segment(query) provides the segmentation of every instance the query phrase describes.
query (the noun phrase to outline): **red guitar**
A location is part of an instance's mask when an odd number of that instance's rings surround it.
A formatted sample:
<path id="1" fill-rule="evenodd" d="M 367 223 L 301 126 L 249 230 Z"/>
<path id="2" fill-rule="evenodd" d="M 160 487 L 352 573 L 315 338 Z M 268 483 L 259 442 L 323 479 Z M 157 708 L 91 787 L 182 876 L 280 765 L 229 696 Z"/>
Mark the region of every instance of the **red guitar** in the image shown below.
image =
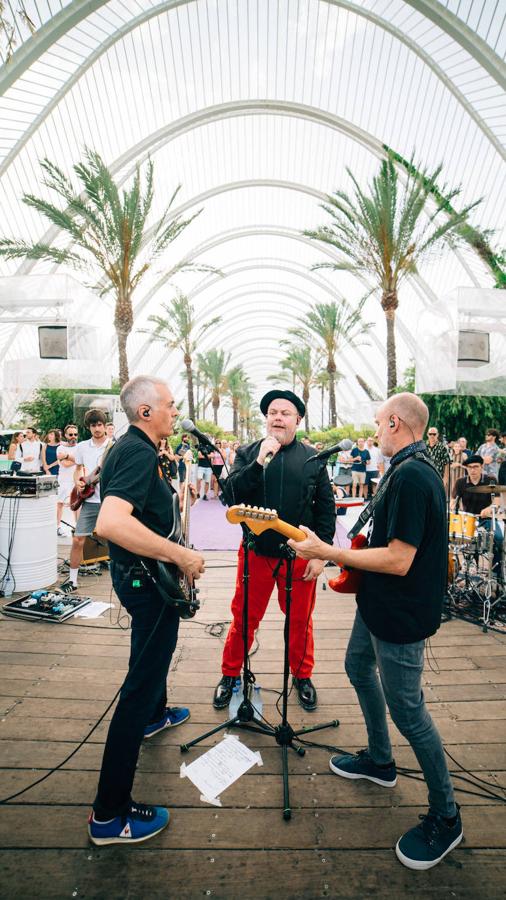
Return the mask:
<path id="1" fill-rule="evenodd" d="M 331 589 L 339 593 L 357 593 L 362 579 L 363 571 L 348 567 L 342 567 L 340 575 L 334 579 L 329 579 L 328 583 Z M 364 534 L 359 534 L 351 540 L 351 549 L 360 549 L 367 546 L 367 538 Z"/>
<path id="2" fill-rule="evenodd" d="M 95 488 L 100 479 L 101 466 L 98 466 L 89 476 L 85 476 L 81 480 L 85 482 L 85 486 L 81 491 L 75 484 L 72 489 L 70 497 L 70 509 L 74 511 L 78 510 L 84 502 L 94 494 Z"/>

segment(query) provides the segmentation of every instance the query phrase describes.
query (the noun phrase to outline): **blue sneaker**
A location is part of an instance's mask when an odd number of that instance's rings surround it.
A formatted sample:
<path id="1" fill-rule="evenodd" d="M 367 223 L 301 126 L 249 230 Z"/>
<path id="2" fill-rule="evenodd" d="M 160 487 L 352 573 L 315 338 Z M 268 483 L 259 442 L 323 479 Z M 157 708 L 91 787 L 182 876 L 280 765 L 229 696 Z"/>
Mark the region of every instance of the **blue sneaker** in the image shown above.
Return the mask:
<path id="1" fill-rule="evenodd" d="M 381 786 L 390 788 L 395 786 L 397 782 L 396 766 L 394 761 L 386 767 L 381 767 L 374 763 L 367 750 L 361 750 L 356 754 L 352 754 L 332 757 L 329 763 L 331 771 L 340 776 L 350 779 L 367 779 Z"/>
<path id="2" fill-rule="evenodd" d="M 463 840 L 463 831 L 459 808 L 458 804 L 454 825 L 450 824 L 441 816 L 429 810 L 428 815 L 420 815 L 421 824 L 407 831 L 399 840 L 395 849 L 396 854 L 401 863 L 412 870 L 424 870 L 434 867 L 453 849 Z"/>
<path id="3" fill-rule="evenodd" d="M 176 727 L 190 718 L 190 710 L 187 708 L 171 707 L 167 707 L 165 716 L 158 722 L 146 726 L 144 733 L 144 738 L 146 739 L 153 736 L 166 728 Z"/>
<path id="4" fill-rule="evenodd" d="M 169 811 L 163 807 L 145 805 L 132 802 L 128 813 L 124 816 L 118 816 L 106 822 L 96 822 L 92 812 L 88 821 L 88 830 L 90 839 L 94 844 L 101 845 L 117 843 L 135 843 L 145 841 L 159 833 L 169 824 Z"/>

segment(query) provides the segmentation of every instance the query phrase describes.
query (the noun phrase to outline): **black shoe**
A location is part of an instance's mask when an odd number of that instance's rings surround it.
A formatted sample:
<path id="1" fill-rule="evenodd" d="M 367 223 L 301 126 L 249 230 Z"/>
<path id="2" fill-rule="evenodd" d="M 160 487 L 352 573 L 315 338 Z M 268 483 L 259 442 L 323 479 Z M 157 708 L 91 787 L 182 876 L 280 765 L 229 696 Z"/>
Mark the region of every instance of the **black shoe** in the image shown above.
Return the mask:
<path id="1" fill-rule="evenodd" d="M 228 706 L 232 697 L 233 689 L 236 683 L 236 676 L 226 676 L 224 675 L 216 687 L 213 699 L 213 705 L 215 709 L 223 709 Z"/>
<path id="2" fill-rule="evenodd" d="M 77 586 L 69 579 L 65 580 L 59 587 L 59 591 L 67 594 L 71 594 L 77 592 Z"/>
<path id="3" fill-rule="evenodd" d="M 317 706 L 317 692 L 309 677 L 300 679 L 293 677 L 293 684 L 297 691 L 300 704 L 306 710 L 314 710 Z"/>

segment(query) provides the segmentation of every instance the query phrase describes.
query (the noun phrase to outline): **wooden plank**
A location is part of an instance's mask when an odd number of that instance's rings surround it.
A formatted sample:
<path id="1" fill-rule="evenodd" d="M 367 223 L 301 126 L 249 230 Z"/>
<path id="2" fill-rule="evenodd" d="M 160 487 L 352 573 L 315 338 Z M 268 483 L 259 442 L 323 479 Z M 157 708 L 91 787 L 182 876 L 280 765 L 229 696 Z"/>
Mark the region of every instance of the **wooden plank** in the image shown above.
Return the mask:
<path id="1" fill-rule="evenodd" d="M 73 896 L 90 900 L 135 900 L 148 894 L 154 898 L 190 900 L 207 895 L 224 900 L 272 900 L 276 898 L 315 900 L 324 896 L 338 900 L 363 900 L 372 896 L 380 900 L 416 897 L 446 898 L 457 897 L 461 900 L 497 900 L 504 897 L 506 857 L 504 852 L 467 849 L 464 844 L 435 869 L 415 874 L 398 863 L 392 850 L 351 851 L 326 849 L 280 850 L 256 850 L 246 854 L 214 849 L 159 849 L 142 845 L 136 848 L 112 847 L 103 850 L 91 846 L 85 849 L 62 852 L 56 850 L 0 851 L 0 871 L 6 897 L 36 900 L 62 900 Z"/>
<path id="2" fill-rule="evenodd" d="M 381 808 L 381 827 L 376 809 L 348 808 L 338 815 L 333 809 L 305 810 L 294 808 L 294 815 L 289 824 L 283 822 L 280 809 L 264 809 L 260 815 L 253 815 L 249 810 L 227 809 L 173 809 L 172 826 L 152 840 L 156 847 L 244 850 L 271 848 L 276 849 L 296 849 L 307 846 L 338 849 L 390 849 L 401 834 L 416 823 L 418 807 Z M 78 849 L 87 846 L 86 807 L 68 806 L 6 805 L 0 820 L 0 847 L 9 847 Z M 506 827 L 506 808 L 501 806 L 467 807 L 465 817 L 466 849 L 502 849 Z"/>

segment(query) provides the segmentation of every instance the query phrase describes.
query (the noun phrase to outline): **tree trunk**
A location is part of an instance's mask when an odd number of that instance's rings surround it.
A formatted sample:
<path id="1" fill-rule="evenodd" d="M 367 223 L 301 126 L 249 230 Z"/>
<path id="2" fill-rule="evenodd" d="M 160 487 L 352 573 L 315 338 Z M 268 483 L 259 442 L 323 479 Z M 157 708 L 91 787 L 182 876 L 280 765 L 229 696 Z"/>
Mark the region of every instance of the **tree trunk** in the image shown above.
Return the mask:
<path id="1" fill-rule="evenodd" d="M 218 426 L 218 411 L 220 404 L 220 399 L 218 391 L 213 391 L 212 401 L 213 413 L 214 424 Z"/>
<path id="2" fill-rule="evenodd" d="M 381 303 L 386 318 L 387 334 L 386 352 L 387 358 L 387 396 L 391 395 L 397 386 L 396 344 L 395 339 L 395 315 L 398 305 L 397 290 L 392 290 L 383 292 Z"/>
<path id="3" fill-rule="evenodd" d="M 336 397 L 335 392 L 335 380 L 336 366 L 332 357 L 329 357 L 327 363 L 327 371 L 329 375 L 329 383 L 328 387 L 329 395 L 330 421 L 331 427 L 335 428 L 337 424 Z"/>
<path id="4" fill-rule="evenodd" d="M 238 398 L 232 397 L 233 421 L 233 432 L 236 436 L 238 433 Z"/>
<path id="5" fill-rule="evenodd" d="M 321 428 L 323 431 L 324 425 L 324 409 L 325 389 L 323 384 L 321 387 Z"/>
<path id="6" fill-rule="evenodd" d="M 121 389 L 129 379 L 129 375 L 127 351 L 127 340 L 133 326 L 133 312 L 131 299 L 130 295 L 119 292 L 116 297 L 114 324 L 117 336 L 119 364 L 119 381 Z"/>
<path id="7" fill-rule="evenodd" d="M 309 389 L 304 385 L 302 398 L 305 405 L 305 419 L 304 417 L 305 425 L 305 433 L 308 434 L 310 430 L 309 417 Z"/>
<path id="8" fill-rule="evenodd" d="M 185 353 L 184 358 L 184 362 L 187 374 L 187 382 L 188 404 L 189 416 L 192 421 L 195 421 L 195 414 L 194 391 L 193 381 L 192 360 L 189 354 Z"/>

